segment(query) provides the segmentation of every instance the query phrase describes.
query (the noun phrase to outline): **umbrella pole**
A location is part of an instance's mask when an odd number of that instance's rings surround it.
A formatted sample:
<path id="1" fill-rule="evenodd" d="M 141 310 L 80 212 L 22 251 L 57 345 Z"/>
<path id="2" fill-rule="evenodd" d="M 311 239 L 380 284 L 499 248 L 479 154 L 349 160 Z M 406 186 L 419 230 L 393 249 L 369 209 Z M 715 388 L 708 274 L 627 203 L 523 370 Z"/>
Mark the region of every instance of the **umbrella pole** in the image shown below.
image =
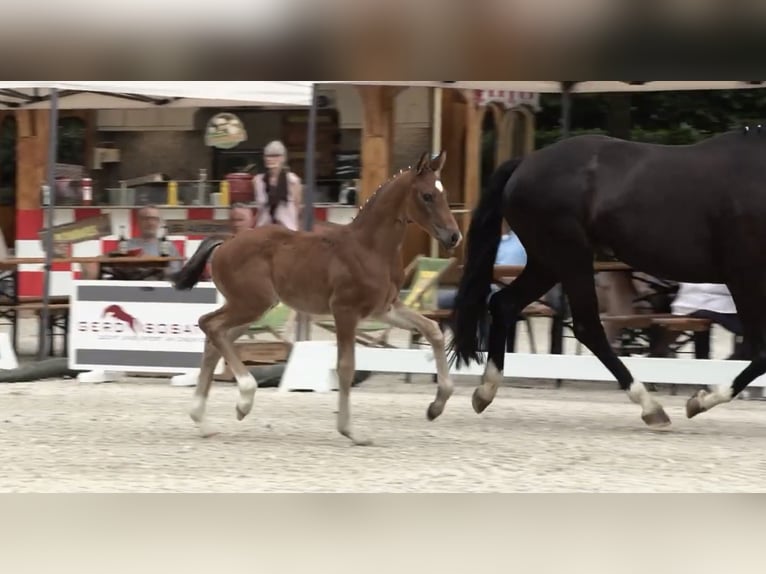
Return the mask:
<path id="1" fill-rule="evenodd" d="M 58 98 L 58 89 L 51 89 L 50 105 L 48 155 L 46 169 L 46 181 L 45 185 L 48 189 L 42 195 L 47 202 L 45 206 L 47 214 L 47 231 L 45 235 L 45 257 L 43 291 L 43 304 L 38 335 L 38 361 L 50 355 L 51 342 L 46 333 L 50 315 L 49 304 L 49 297 L 51 278 L 51 262 L 53 255 L 53 228 L 55 200 L 55 175 L 54 170 L 57 156 Z"/>
<path id="2" fill-rule="evenodd" d="M 312 230 L 314 221 L 315 164 L 316 138 L 317 94 L 317 85 L 312 83 L 312 101 L 309 113 L 306 156 L 304 173 L 305 179 L 303 193 L 303 210 L 304 228 L 307 232 Z M 298 313 L 296 320 L 296 342 L 310 339 L 310 325 L 309 316 L 303 313 Z"/>

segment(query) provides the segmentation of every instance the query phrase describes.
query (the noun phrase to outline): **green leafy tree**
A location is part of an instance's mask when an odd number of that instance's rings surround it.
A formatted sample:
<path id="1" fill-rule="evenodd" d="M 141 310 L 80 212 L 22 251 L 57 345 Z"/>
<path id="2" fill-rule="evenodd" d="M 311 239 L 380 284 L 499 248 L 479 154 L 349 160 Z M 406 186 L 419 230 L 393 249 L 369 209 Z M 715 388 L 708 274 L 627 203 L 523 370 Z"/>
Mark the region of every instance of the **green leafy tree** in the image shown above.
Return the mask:
<path id="1" fill-rule="evenodd" d="M 573 94 L 572 99 L 570 134 L 601 133 L 634 140 L 676 145 L 692 143 L 719 133 L 750 124 L 766 123 L 766 119 L 761 115 L 766 103 L 766 89 L 746 89 L 742 90 L 663 92 L 653 92 L 626 94 Z M 541 96 L 542 110 L 538 113 L 537 122 L 536 145 L 541 148 L 558 140 L 560 136 L 561 96 L 557 94 L 545 94 Z"/>

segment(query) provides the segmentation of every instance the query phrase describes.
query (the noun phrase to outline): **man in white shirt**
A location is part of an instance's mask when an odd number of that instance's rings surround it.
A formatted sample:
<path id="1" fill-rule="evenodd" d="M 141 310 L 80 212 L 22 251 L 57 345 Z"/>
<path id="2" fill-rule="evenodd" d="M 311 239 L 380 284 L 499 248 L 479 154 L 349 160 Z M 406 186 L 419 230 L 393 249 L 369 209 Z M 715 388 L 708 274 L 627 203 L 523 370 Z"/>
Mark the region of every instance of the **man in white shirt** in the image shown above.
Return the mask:
<path id="1" fill-rule="evenodd" d="M 701 283 L 680 283 L 678 292 L 671 306 L 673 314 L 706 319 L 720 325 L 735 335 L 735 348 L 733 354 L 727 358 L 731 359 L 747 359 L 749 355 L 748 349 L 744 342 L 742 326 L 737 314 L 736 306 L 729 290 L 725 284 Z M 710 331 L 694 333 L 695 354 L 696 358 L 710 358 Z"/>

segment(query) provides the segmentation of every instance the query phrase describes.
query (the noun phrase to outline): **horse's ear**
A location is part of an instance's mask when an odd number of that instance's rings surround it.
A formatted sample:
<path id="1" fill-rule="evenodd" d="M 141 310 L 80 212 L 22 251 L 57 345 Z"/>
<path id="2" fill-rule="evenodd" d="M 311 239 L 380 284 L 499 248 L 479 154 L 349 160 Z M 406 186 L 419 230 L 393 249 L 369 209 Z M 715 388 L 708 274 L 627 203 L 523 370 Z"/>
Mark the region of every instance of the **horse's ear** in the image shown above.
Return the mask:
<path id="1" fill-rule="evenodd" d="M 445 163 L 446 159 L 446 150 L 442 150 L 436 158 L 432 159 L 430 163 L 430 167 L 434 172 L 439 173 L 443 167 Z"/>
<path id="2" fill-rule="evenodd" d="M 428 165 L 429 152 L 423 153 L 418 162 L 416 168 L 416 173 L 420 176 Z"/>

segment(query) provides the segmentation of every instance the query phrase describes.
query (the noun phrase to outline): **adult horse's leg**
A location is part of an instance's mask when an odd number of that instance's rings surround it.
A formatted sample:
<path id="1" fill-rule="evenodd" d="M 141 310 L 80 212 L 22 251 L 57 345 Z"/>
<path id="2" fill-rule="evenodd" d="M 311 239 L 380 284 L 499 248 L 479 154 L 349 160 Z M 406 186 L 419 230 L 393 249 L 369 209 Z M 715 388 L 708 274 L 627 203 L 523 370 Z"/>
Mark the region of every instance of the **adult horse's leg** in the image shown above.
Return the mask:
<path id="1" fill-rule="evenodd" d="M 449 369 L 445 349 L 443 333 L 436 322 L 406 307 L 401 301 L 397 300 L 390 311 L 380 319 L 397 327 L 407 329 L 416 329 L 427 339 L 433 350 L 437 373 L 437 392 L 435 400 L 430 404 L 427 410 L 427 420 L 434 420 L 442 413 L 454 389 L 454 385 L 449 376 Z"/>
<path id="2" fill-rule="evenodd" d="M 651 427 L 659 428 L 669 426 L 670 420 L 662 407 L 649 393 L 642 382 L 634 380 L 632 374 L 618 357 L 609 343 L 599 316 L 594 277 L 592 270 L 592 258 L 584 258 L 581 271 L 572 272 L 561 282 L 569 299 L 574 325 L 575 335 L 607 368 L 616 378 L 621 389 L 627 391 L 630 400 L 642 406 L 642 420 Z"/>
<path id="3" fill-rule="evenodd" d="M 491 404 L 503 379 L 504 363 L 509 326 L 523 309 L 549 291 L 556 283 L 556 277 L 530 259 L 519 277 L 500 291 L 490 296 L 489 309 L 491 319 L 488 346 L 488 357 L 481 383 L 473 392 L 472 405 L 476 413 L 481 413 Z"/>
<path id="4" fill-rule="evenodd" d="M 751 353 L 751 362 L 735 378 L 730 384 L 720 386 L 712 392 L 700 390 L 687 401 L 686 408 L 687 417 L 691 418 L 714 407 L 719 404 L 729 402 L 747 387 L 755 379 L 766 373 L 766 310 L 762 307 L 763 296 L 759 291 L 757 277 L 744 287 L 739 287 L 735 285 L 729 285 L 741 321 L 745 339 L 749 345 Z"/>
<path id="5" fill-rule="evenodd" d="M 205 345 L 201 367 L 195 391 L 194 402 L 189 414 L 192 419 L 198 426 L 202 437 L 210 437 L 217 433 L 207 423 L 205 419 L 206 404 L 213 378 L 215 367 L 221 357 L 221 353 L 215 346 L 210 339 L 206 337 Z M 227 339 L 233 343 L 237 339 L 247 331 L 248 324 L 228 330 Z"/>
<path id="6" fill-rule="evenodd" d="M 239 358 L 233 345 L 234 338 L 230 340 L 231 331 L 256 320 L 268 309 L 268 304 L 264 304 L 260 308 L 254 307 L 252 300 L 247 307 L 234 307 L 228 301 L 217 313 L 213 313 L 203 316 L 199 322 L 200 328 L 225 359 L 236 379 L 240 394 L 240 398 L 236 406 L 237 420 L 242 420 L 250 412 L 257 387 L 257 381 Z"/>
<path id="7" fill-rule="evenodd" d="M 337 355 L 337 374 L 339 386 L 338 399 L 337 430 L 340 434 L 350 439 L 355 445 L 364 446 L 372 445 L 372 441 L 354 437 L 351 430 L 350 409 L 350 391 L 355 370 L 355 358 L 356 330 L 358 322 L 358 317 L 355 311 L 342 309 L 332 309 L 336 327 Z"/>

